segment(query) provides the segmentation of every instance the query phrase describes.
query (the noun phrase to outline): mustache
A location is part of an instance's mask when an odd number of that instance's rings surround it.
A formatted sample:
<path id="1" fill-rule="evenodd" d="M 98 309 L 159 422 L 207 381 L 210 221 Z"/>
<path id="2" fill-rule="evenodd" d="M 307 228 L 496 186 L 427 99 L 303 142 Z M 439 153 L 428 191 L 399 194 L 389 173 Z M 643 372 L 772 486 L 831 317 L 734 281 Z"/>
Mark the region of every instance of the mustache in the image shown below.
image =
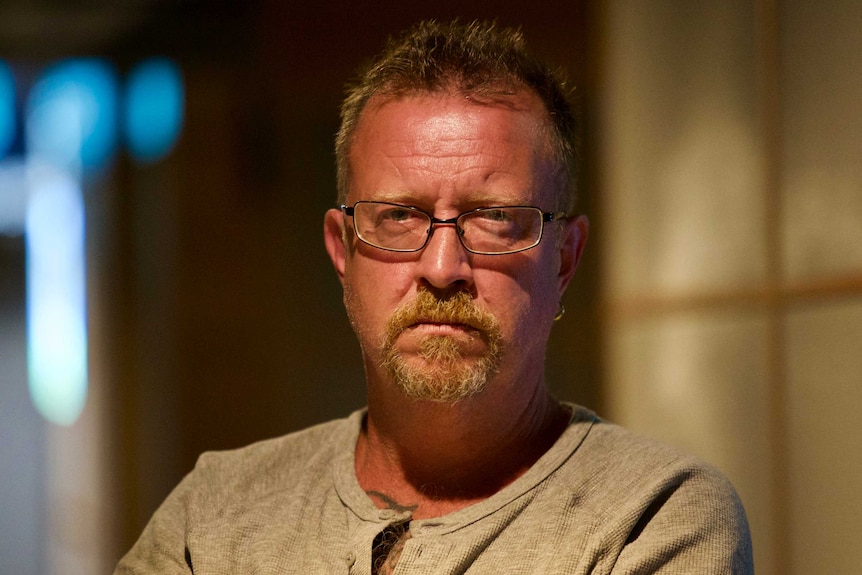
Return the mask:
<path id="1" fill-rule="evenodd" d="M 459 291 L 445 298 L 438 297 L 425 288 L 420 288 L 415 298 L 397 308 L 390 319 L 387 326 L 387 335 L 392 339 L 412 325 L 419 323 L 437 323 L 460 324 L 468 326 L 486 334 L 493 333 L 499 330 L 496 318 L 491 314 L 478 307 L 469 293 L 465 291 Z"/>

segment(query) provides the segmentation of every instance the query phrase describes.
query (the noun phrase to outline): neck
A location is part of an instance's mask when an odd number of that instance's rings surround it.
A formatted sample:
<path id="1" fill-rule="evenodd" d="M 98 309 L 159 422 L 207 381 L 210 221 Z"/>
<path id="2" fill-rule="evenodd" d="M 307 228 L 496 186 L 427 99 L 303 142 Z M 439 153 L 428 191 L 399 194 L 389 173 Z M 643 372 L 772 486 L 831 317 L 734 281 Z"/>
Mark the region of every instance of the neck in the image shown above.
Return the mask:
<path id="1" fill-rule="evenodd" d="M 532 396 L 500 398 L 489 391 L 455 403 L 445 403 L 414 400 L 389 387 L 390 393 L 375 393 L 370 385 L 368 417 L 356 449 L 356 471 L 360 484 L 366 492 L 386 495 L 388 502 L 376 495 L 372 498 L 381 507 L 391 507 L 393 502 L 402 507 L 415 507 L 413 518 L 440 516 L 489 497 L 519 477 L 545 453 L 566 427 L 569 415 L 566 410 L 548 395 L 543 385 L 537 385 Z"/>

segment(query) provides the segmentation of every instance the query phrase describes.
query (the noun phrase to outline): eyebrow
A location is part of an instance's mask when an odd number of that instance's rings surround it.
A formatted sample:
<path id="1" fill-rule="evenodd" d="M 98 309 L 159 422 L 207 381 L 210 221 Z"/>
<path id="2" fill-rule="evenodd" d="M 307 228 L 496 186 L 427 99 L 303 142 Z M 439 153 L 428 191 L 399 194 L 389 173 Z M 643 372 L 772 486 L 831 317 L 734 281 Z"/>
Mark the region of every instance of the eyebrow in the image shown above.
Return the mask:
<path id="1" fill-rule="evenodd" d="M 377 201 L 409 205 L 420 198 L 416 195 L 409 192 L 400 191 L 392 192 L 387 192 L 381 191 L 373 194 L 367 199 L 370 201 Z"/>
<path id="2" fill-rule="evenodd" d="M 489 206 L 524 205 L 529 201 L 524 197 L 512 197 L 514 196 L 503 197 L 499 194 L 494 194 L 479 192 L 472 193 L 468 192 L 465 197 L 458 198 L 458 204 L 476 207 Z M 378 201 L 418 207 L 429 199 L 408 191 L 398 191 L 396 192 L 379 192 L 366 199 L 370 201 Z"/>

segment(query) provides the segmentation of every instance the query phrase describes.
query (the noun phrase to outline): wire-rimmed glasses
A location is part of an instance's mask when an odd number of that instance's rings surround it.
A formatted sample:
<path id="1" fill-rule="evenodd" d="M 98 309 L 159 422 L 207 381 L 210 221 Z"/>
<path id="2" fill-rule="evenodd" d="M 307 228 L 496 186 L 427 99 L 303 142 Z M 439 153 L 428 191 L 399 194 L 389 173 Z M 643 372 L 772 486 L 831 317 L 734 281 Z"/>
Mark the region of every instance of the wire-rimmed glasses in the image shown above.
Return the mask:
<path id="1" fill-rule="evenodd" d="M 467 211 L 449 219 L 439 219 L 415 207 L 386 202 L 360 201 L 351 206 L 341 205 L 340 209 L 345 215 L 353 218 L 355 233 L 362 242 L 380 249 L 397 252 L 415 252 L 423 249 L 430 239 L 434 225 L 454 225 L 459 239 L 466 250 L 474 254 L 491 255 L 510 254 L 530 249 L 539 244 L 542 238 L 545 223 L 565 219 L 567 214 L 560 212 L 545 212 L 534 206 L 508 206 L 482 207 Z"/>

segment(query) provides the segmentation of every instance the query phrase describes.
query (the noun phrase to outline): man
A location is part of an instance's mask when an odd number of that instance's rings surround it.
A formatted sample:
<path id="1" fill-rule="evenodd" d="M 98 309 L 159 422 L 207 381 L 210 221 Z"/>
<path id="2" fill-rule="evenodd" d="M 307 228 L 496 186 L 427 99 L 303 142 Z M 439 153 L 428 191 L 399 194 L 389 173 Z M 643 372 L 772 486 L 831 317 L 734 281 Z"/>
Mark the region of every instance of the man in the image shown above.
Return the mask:
<path id="1" fill-rule="evenodd" d="M 544 384 L 543 363 L 551 325 L 564 313 L 560 301 L 580 259 L 588 235 L 588 220 L 574 216 L 575 123 L 558 80 L 526 54 L 519 34 L 486 24 L 446 25 L 422 23 L 389 46 L 351 90 L 343 106 L 337 149 L 340 207 L 325 214 L 325 245 L 344 288 L 344 301 L 364 358 L 369 407 L 349 417 L 229 453 L 205 454 L 154 516 L 138 543 L 120 564 L 116 573 L 724 573 L 751 573 L 751 549 L 745 515 L 732 488 L 717 471 L 690 457 L 604 422 L 587 410 L 551 399 Z"/>

